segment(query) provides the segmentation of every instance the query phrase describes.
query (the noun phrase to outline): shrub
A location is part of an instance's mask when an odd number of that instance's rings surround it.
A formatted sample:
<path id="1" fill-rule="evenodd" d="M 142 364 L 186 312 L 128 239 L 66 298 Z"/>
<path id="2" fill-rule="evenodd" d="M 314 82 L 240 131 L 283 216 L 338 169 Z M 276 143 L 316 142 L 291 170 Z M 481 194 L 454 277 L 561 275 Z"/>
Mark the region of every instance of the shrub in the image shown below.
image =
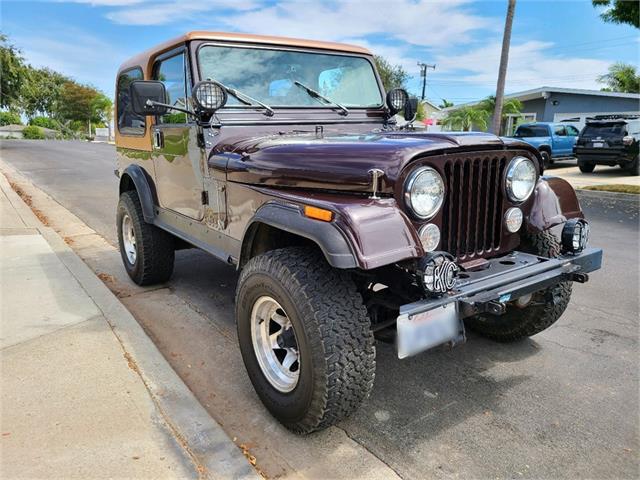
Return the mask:
<path id="1" fill-rule="evenodd" d="M 37 140 L 41 140 L 46 138 L 44 132 L 40 127 L 34 125 L 30 125 L 25 127 L 22 131 L 23 138 L 28 139 Z"/>
<path id="2" fill-rule="evenodd" d="M 56 130 L 59 129 L 59 125 L 57 121 L 53 119 L 46 117 L 41 116 L 30 119 L 29 124 L 30 125 Z"/>
<path id="3" fill-rule="evenodd" d="M 21 119 L 18 113 L 7 111 L 2 111 L 0 114 L 0 126 L 9 125 L 22 125 Z"/>

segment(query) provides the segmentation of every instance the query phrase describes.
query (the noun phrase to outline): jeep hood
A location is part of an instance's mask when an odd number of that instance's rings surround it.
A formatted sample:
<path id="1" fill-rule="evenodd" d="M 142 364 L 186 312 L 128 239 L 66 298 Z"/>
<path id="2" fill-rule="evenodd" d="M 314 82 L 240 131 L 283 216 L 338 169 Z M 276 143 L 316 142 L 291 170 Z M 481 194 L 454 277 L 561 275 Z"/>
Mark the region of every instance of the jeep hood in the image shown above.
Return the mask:
<path id="1" fill-rule="evenodd" d="M 212 151 L 208 161 L 212 168 L 225 169 L 228 181 L 262 186 L 312 188 L 366 192 L 371 191 L 371 176 L 368 171 L 375 167 L 385 172 L 380 191 L 391 193 L 404 167 L 411 161 L 422 156 L 450 151 L 500 150 L 508 147 L 531 150 L 530 146 L 518 141 L 477 132 L 444 134 L 438 133 L 384 132 L 385 133 L 315 135 L 307 133 L 274 135 L 246 138 L 234 137 L 221 140 Z"/>

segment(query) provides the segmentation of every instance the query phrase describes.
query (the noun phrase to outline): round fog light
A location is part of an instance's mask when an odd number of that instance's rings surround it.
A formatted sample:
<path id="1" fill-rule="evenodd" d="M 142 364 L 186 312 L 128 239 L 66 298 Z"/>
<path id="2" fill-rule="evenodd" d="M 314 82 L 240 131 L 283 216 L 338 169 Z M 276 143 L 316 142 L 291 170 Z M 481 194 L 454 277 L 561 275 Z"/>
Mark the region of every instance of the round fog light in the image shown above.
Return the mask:
<path id="1" fill-rule="evenodd" d="M 451 255 L 445 252 L 436 252 L 428 254 L 419 261 L 418 266 L 418 274 L 424 289 L 428 293 L 439 295 L 444 294 L 455 287 L 458 275 L 459 268 Z"/>
<path id="2" fill-rule="evenodd" d="M 419 234 L 423 247 L 426 252 L 431 252 L 435 250 L 438 246 L 440 242 L 440 229 L 434 224 L 427 224 L 420 229 Z"/>
<path id="3" fill-rule="evenodd" d="M 587 246 L 589 238 L 589 224 L 583 219 L 576 218 L 567 220 L 563 228 L 561 237 L 563 250 L 570 253 L 579 253 Z"/>
<path id="4" fill-rule="evenodd" d="M 505 214 L 505 223 L 506 227 L 509 232 L 514 233 L 518 231 L 522 225 L 523 219 L 523 215 L 521 210 L 517 207 L 509 208 Z"/>

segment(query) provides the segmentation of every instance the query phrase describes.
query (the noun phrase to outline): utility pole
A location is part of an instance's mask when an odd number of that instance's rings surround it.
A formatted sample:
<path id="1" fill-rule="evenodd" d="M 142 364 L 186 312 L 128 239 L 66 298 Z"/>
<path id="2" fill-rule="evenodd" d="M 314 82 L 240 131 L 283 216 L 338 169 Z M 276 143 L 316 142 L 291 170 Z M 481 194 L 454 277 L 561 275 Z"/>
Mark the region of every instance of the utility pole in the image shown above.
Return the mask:
<path id="1" fill-rule="evenodd" d="M 427 73 L 427 69 L 431 69 L 435 70 L 436 66 L 435 64 L 432 65 L 424 63 L 419 62 L 416 64 L 420 67 L 421 71 L 422 83 L 422 91 L 421 100 L 425 100 L 426 79 Z"/>
<path id="2" fill-rule="evenodd" d="M 501 126 L 502 112 L 504 100 L 504 90 L 507 70 L 511 36 L 516 0 L 508 0 L 508 5 L 502 44 L 502 49 L 499 68 L 497 86 L 495 100 L 495 106 L 492 125 L 492 133 L 499 136 Z"/>

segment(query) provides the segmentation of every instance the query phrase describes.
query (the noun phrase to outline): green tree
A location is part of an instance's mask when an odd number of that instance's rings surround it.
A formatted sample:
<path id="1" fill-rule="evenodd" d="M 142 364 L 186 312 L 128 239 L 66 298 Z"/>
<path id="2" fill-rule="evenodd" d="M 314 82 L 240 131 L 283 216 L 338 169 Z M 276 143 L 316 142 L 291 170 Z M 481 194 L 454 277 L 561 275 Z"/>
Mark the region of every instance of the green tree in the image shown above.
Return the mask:
<path id="1" fill-rule="evenodd" d="M 599 76 L 596 81 L 608 85 L 603 90 L 630 93 L 640 93 L 640 76 L 637 72 L 636 66 L 630 64 L 626 64 L 621 62 L 617 62 L 609 67 L 607 74 Z"/>
<path id="2" fill-rule="evenodd" d="M 111 99 L 102 93 L 96 90 L 96 93 L 90 104 L 92 113 L 91 121 L 96 124 L 107 124 L 111 121 L 113 108 L 113 104 Z"/>
<path id="3" fill-rule="evenodd" d="M 17 109 L 19 105 L 21 86 L 24 80 L 26 69 L 23 58 L 19 49 L 10 43 L 7 36 L 0 33 L 0 107 L 11 109 Z"/>
<path id="4" fill-rule="evenodd" d="M 454 103 L 445 99 L 442 99 L 442 102 L 440 103 L 439 108 L 446 108 L 451 107 L 455 104 Z"/>
<path id="5" fill-rule="evenodd" d="M 0 126 L 9 125 L 21 125 L 22 123 L 19 113 L 8 111 L 2 111 L 0 114 Z"/>
<path id="6" fill-rule="evenodd" d="M 640 2 L 637 0 L 592 0 L 593 7 L 606 7 L 605 11 L 599 15 L 606 22 L 628 24 L 640 29 Z"/>
<path id="7" fill-rule="evenodd" d="M 375 64 L 386 91 L 388 91 L 394 88 L 404 88 L 404 87 L 409 76 L 402 66 L 398 65 L 393 65 L 383 57 L 375 54 L 374 58 Z"/>
<path id="8" fill-rule="evenodd" d="M 448 113 L 441 123 L 446 126 L 454 130 L 470 131 L 473 128 L 477 128 L 486 132 L 490 115 L 487 111 L 482 109 L 477 106 L 463 106 Z"/>
<path id="9" fill-rule="evenodd" d="M 25 76 L 24 82 L 21 89 L 21 96 L 20 105 L 25 114 L 29 117 L 33 117 L 39 114 L 51 117 L 56 116 L 61 103 L 62 89 L 65 83 L 70 81 L 66 76 L 47 68 L 38 69 L 29 67 Z"/>

